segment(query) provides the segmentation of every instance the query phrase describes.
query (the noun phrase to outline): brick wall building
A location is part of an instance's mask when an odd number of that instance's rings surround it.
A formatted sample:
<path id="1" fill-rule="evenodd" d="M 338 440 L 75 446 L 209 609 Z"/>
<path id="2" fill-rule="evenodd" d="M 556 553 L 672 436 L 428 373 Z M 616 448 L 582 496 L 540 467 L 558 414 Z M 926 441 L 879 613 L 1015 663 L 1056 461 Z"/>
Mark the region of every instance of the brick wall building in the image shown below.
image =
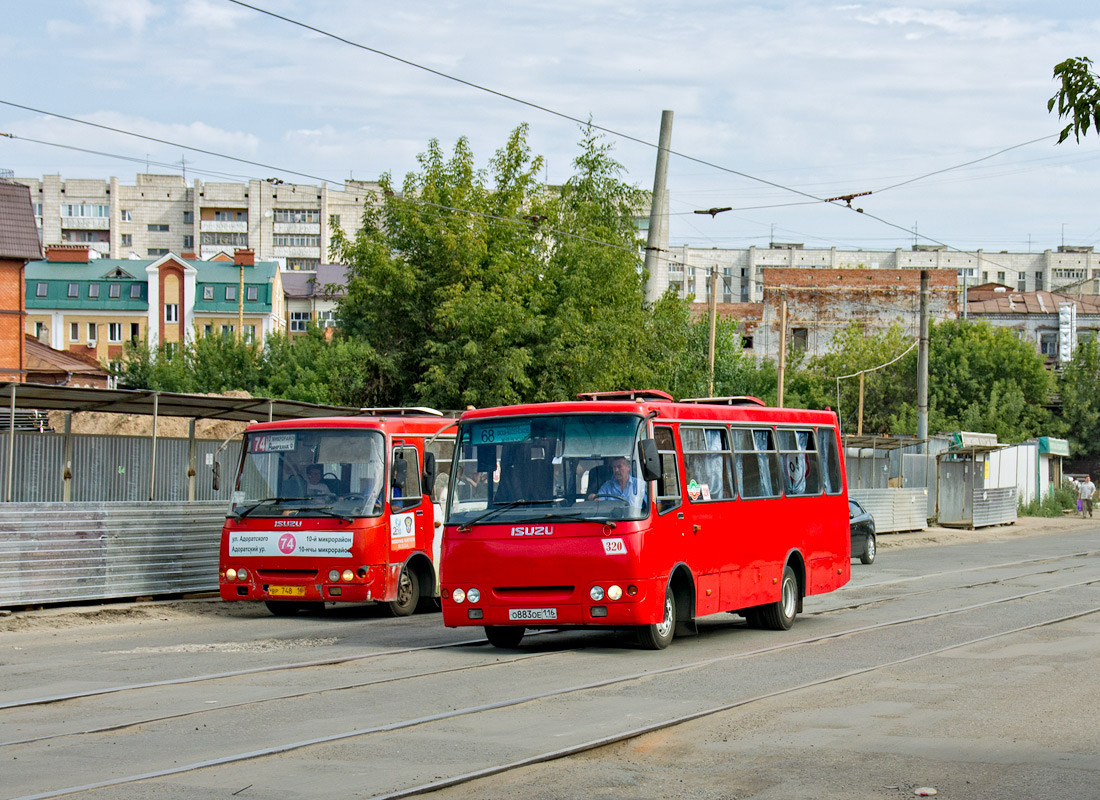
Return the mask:
<path id="1" fill-rule="evenodd" d="M 41 258 L 42 254 L 29 191 L 26 186 L 0 179 L 0 381 L 23 381 L 26 367 L 26 355 L 24 341 L 24 269 L 28 261 Z"/>

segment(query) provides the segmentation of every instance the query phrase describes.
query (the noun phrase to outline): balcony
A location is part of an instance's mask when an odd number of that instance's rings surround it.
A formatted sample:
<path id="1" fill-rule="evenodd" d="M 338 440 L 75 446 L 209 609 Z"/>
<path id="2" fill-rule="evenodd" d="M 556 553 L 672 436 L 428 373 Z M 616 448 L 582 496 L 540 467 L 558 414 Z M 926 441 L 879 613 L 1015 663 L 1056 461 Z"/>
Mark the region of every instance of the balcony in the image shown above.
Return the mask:
<path id="1" fill-rule="evenodd" d="M 201 220 L 200 232 L 223 233 L 248 233 L 248 221 L 223 221 Z"/>
<path id="2" fill-rule="evenodd" d="M 61 225 L 62 229 L 84 230 L 110 230 L 110 217 L 61 217 Z"/>

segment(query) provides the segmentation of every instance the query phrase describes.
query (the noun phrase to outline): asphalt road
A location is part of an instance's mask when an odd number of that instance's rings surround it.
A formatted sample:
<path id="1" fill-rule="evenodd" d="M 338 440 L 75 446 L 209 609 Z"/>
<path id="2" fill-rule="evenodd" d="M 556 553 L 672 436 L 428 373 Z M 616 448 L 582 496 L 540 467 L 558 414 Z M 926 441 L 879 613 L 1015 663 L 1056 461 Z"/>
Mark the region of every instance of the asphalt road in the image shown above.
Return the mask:
<path id="1" fill-rule="evenodd" d="M 666 652 L 641 651 L 625 634 L 570 632 L 530 635 L 516 653 L 491 649 L 473 631 L 443 629 L 438 613 L 393 621 L 370 609 L 342 609 L 319 616 L 275 620 L 261 607 L 206 601 L 132 604 L 25 612 L 0 619 L 0 798 L 72 796 L 83 798 L 247 798 L 382 797 L 482 769 L 514 768 L 437 791 L 438 798 L 898 798 L 929 787 L 945 798 L 1100 798 L 1100 680 L 1100 523 L 1062 518 L 982 531 L 943 531 L 882 536 L 875 565 L 853 564 L 853 581 L 843 591 L 807 600 L 805 612 L 789 632 L 754 631 L 727 614 L 701 620 L 699 636 L 678 638 Z M 648 728 L 654 731 L 543 763 L 519 764 Z M 699 718 L 666 728 L 661 724 L 688 715 Z"/>

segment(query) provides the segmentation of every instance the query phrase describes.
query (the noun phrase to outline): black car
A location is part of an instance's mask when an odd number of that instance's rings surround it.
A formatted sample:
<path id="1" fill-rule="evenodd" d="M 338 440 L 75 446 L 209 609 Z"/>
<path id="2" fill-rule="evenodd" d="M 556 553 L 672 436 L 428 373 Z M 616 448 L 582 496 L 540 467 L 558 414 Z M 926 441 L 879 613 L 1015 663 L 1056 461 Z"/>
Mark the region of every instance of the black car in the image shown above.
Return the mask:
<path id="1" fill-rule="evenodd" d="M 864 565 L 874 563 L 876 552 L 875 524 L 872 515 L 868 512 L 857 502 L 849 499 L 851 546 L 851 556 L 854 558 L 858 557 Z"/>

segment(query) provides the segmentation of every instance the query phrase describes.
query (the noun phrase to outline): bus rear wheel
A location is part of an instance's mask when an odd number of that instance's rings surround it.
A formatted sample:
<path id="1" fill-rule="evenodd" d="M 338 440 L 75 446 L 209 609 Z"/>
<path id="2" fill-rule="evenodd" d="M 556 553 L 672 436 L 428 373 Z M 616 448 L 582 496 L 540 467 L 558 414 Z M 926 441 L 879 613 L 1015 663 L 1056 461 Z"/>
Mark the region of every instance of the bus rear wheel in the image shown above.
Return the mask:
<path id="1" fill-rule="evenodd" d="M 664 606 L 664 619 L 659 623 L 640 626 L 637 630 L 638 640 L 642 647 L 653 650 L 661 650 L 667 648 L 674 637 L 676 622 L 676 614 L 675 599 L 670 586 L 666 588 Z"/>
<path id="2" fill-rule="evenodd" d="M 764 627 L 771 630 L 787 630 L 792 627 L 797 613 L 799 592 L 797 578 L 794 571 L 790 566 L 786 566 L 783 575 L 780 600 L 774 603 L 759 608 L 760 619 Z"/>
<path id="3" fill-rule="evenodd" d="M 387 603 L 389 613 L 395 617 L 402 617 L 411 615 L 416 609 L 420 599 L 419 582 L 415 573 L 405 568 L 401 573 L 398 582 L 396 599 Z"/>
<path id="4" fill-rule="evenodd" d="M 495 647 L 505 649 L 512 649 L 518 647 L 525 633 L 525 628 L 521 626 L 485 626 L 484 630 L 489 643 Z"/>

